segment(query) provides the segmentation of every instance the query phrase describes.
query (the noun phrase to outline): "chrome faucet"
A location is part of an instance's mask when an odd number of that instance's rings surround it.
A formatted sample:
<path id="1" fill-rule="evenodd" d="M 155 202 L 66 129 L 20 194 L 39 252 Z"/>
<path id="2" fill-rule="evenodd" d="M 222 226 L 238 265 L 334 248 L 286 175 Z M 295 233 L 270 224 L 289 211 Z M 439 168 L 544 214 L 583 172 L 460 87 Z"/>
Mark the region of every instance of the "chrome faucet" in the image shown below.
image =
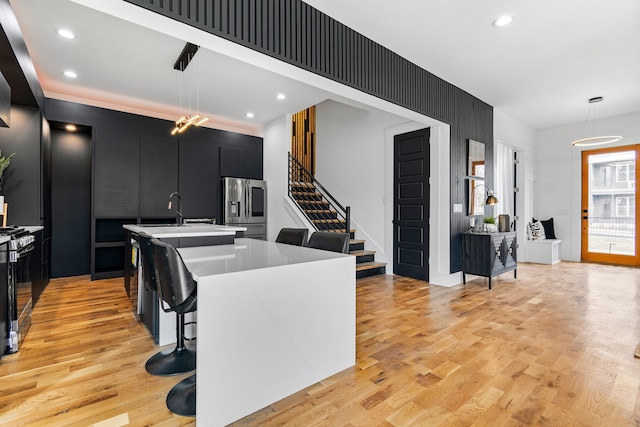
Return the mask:
<path id="1" fill-rule="evenodd" d="M 182 210 L 182 198 L 179 192 L 174 192 L 169 195 L 168 210 L 172 209 L 172 200 L 174 196 L 178 196 L 178 205 L 176 209 L 177 219 L 177 225 L 179 226 L 183 225 L 184 222 Z"/>

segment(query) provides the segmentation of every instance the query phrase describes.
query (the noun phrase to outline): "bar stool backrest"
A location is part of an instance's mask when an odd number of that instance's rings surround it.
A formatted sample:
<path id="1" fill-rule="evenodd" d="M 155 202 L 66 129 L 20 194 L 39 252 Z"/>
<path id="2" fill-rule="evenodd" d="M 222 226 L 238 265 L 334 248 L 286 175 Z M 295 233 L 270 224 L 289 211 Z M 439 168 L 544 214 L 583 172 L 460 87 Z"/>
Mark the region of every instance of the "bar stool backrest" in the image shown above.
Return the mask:
<path id="1" fill-rule="evenodd" d="M 142 276 L 145 289 L 157 291 L 157 287 L 154 264 L 153 263 L 153 258 L 151 242 L 151 238 L 143 235 L 138 235 L 136 238 L 139 244 L 140 252 L 140 256 L 142 267 Z"/>
<path id="2" fill-rule="evenodd" d="M 197 284 L 186 267 L 180 255 L 174 247 L 157 239 L 152 239 L 151 243 L 153 250 L 153 259 L 158 287 L 162 300 L 168 304 L 171 310 L 180 313 L 188 313 L 196 310 L 197 290 Z"/>
<path id="3" fill-rule="evenodd" d="M 298 246 L 305 246 L 307 242 L 308 234 L 308 229 L 304 228 L 282 228 L 279 233 L 276 239 L 276 243 L 283 243 Z"/>
<path id="4" fill-rule="evenodd" d="M 347 254 L 349 251 L 350 234 L 345 233 L 321 231 L 319 232 L 314 232 L 309 239 L 307 247 L 312 248 L 325 250 Z"/>

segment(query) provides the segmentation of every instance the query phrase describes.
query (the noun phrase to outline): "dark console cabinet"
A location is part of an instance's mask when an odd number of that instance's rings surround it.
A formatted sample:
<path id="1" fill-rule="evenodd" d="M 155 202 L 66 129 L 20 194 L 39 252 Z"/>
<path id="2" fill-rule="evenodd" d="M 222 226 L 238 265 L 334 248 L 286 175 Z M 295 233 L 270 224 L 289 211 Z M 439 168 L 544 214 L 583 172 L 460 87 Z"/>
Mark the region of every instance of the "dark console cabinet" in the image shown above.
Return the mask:
<path id="1" fill-rule="evenodd" d="M 462 261 L 463 283 L 466 283 L 466 274 L 488 277 L 488 288 L 491 289 L 491 278 L 510 271 L 514 271 L 514 277 L 516 277 L 517 271 L 517 245 L 516 232 L 497 232 L 495 233 L 464 233 L 462 236 Z"/>

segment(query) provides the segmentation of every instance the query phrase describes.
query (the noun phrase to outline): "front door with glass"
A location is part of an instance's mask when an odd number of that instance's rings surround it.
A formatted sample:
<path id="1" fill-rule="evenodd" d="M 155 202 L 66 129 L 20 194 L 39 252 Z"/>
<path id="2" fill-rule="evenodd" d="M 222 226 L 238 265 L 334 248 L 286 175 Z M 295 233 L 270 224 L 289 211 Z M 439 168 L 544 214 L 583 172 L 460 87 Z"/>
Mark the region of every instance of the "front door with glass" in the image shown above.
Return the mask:
<path id="1" fill-rule="evenodd" d="M 636 236 L 636 227 L 638 216 L 636 201 L 637 161 L 640 148 L 638 145 L 585 151 L 582 154 L 582 260 L 626 265 L 640 265 L 640 253 Z"/>

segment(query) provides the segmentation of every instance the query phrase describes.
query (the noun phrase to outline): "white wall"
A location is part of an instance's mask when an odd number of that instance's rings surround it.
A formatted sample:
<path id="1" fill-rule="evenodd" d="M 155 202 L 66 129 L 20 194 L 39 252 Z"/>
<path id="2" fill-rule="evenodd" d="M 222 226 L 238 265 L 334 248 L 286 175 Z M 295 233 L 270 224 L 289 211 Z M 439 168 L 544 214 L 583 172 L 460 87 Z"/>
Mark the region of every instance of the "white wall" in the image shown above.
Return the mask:
<path id="1" fill-rule="evenodd" d="M 288 153 L 290 149 L 291 121 L 291 116 L 285 116 L 269 123 L 264 126 L 263 141 L 263 176 L 267 184 L 267 240 L 274 241 L 281 227 L 305 227 L 295 216 L 290 214 L 287 200 L 288 188 Z"/>
<path id="2" fill-rule="evenodd" d="M 534 213 L 534 200 L 536 177 L 536 164 L 537 154 L 535 130 L 503 113 L 497 109 L 494 109 L 494 141 L 513 147 L 517 152 L 519 161 L 516 187 L 520 189 L 516 196 L 516 211 L 519 219 L 516 223 L 516 228 L 519 244 L 518 261 L 524 262 L 527 240 L 526 228 Z"/>
<path id="3" fill-rule="evenodd" d="M 536 218 L 546 219 L 553 217 L 557 238 L 562 239 L 560 259 L 571 261 L 580 261 L 581 257 L 581 152 L 589 148 L 571 147 L 571 141 L 585 136 L 584 123 L 538 131 L 536 137 L 536 144 L 538 148 L 537 179 L 534 214 Z M 595 125 L 598 135 L 621 135 L 625 138 L 618 143 L 610 146 L 640 144 L 640 113 L 596 121 Z M 593 126 L 589 122 L 589 130 Z"/>
<path id="4" fill-rule="evenodd" d="M 368 111 L 329 100 L 316 105 L 316 177 L 329 192 L 344 206 L 351 206 L 352 228 L 356 228 L 356 238 L 365 239 L 367 249 L 378 251 L 376 259 L 382 262 L 389 262 L 384 251 L 385 229 L 385 136 L 384 129 L 406 122 L 406 119 L 377 110 Z"/>

